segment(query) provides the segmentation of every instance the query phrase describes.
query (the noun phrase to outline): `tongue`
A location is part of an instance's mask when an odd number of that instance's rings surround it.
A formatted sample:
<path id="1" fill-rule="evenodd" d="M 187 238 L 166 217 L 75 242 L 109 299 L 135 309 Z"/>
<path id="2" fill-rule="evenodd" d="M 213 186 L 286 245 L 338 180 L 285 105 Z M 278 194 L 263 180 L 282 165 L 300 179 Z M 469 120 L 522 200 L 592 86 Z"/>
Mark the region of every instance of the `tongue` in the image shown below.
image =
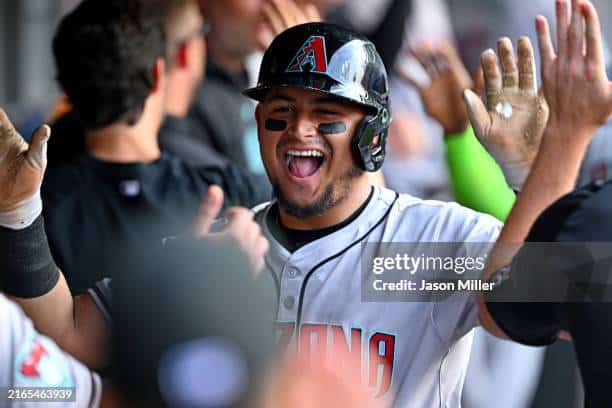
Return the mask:
<path id="1" fill-rule="evenodd" d="M 310 176 L 316 172 L 319 166 L 318 160 L 313 157 L 294 157 L 289 164 L 289 169 L 292 174 L 296 177 L 301 178 L 305 178 Z"/>

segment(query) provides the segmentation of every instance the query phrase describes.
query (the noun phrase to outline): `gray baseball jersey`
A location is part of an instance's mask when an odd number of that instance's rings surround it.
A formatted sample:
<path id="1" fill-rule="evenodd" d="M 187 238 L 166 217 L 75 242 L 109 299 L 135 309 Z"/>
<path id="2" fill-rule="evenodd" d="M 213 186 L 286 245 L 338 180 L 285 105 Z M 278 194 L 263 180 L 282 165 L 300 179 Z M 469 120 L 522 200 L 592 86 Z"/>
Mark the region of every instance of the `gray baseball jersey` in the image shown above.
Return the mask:
<path id="1" fill-rule="evenodd" d="M 371 199 L 361 214 L 348 225 L 291 253 L 286 250 L 272 235 L 265 221 L 272 205 L 259 209 L 256 217 L 270 243 L 270 249 L 266 257 L 266 267 L 277 284 L 279 303 L 277 315 L 279 344 L 293 349 L 298 342 L 300 352 L 312 352 L 317 348 L 332 344 L 342 347 L 360 359 L 364 381 L 384 401 L 400 407 L 460 407 L 462 387 L 469 358 L 472 338 L 471 329 L 478 324 L 476 300 L 468 294 L 459 294 L 438 302 L 371 303 L 362 301 L 360 261 L 363 243 L 396 242 L 460 242 L 493 243 L 497 238 L 502 225 L 492 217 L 469 210 L 456 204 L 421 200 L 381 188 L 375 188 Z M 487 256 L 483 253 L 470 256 Z"/>
<path id="2" fill-rule="evenodd" d="M 12 389 L 35 388 L 73 388 L 74 398 L 73 402 L 49 402 L 48 404 L 58 408 L 67 407 L 74 408 L 99 407 L 102 389 L 99 376 L 65 353 L 51 340 L 37 333 L 32 324 L 19 307 L 4 296 L 0 294 L 0 379 L 0 388 L 4 395 L 0 396 L 0 407 L 35 407 L 48 406 L 44 403 L 20 399 L 24 396 L 12 391 L 6 392 L 6 388 Z"/>

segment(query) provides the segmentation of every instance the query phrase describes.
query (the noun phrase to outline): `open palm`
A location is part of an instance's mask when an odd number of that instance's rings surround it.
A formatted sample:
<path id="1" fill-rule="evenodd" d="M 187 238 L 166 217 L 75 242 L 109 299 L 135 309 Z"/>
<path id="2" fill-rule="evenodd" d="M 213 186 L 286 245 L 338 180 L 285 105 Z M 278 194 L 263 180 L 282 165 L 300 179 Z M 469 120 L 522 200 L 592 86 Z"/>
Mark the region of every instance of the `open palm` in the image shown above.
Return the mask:
<path id="1" fill-rule="evenodd" d="M 501 62 L 501 71 L 498 62 L 498 56 L 490 49 L 482 55 L 482 65 L 485 77 L 486 99 L 486 106 L 477 95 L 470 91 L 466 92 L 465 97 L 471 121 L 476 135 L 480 141 L 501 166 L 507 177 L 519 168 L 521 176 L 525 178 L 537 154 L 549 116 L 549 111 L 546 101 L 541 92 L 538 92 L 535 76 L 534 52 L 530 40 L 524 37 L 518 40 L 518 66 L 514 55 L 512 42 L 506 38 L 499 40 L 498 51 Z M 524 180 L 508 180 L 510 184 L 520 185 Z"/>

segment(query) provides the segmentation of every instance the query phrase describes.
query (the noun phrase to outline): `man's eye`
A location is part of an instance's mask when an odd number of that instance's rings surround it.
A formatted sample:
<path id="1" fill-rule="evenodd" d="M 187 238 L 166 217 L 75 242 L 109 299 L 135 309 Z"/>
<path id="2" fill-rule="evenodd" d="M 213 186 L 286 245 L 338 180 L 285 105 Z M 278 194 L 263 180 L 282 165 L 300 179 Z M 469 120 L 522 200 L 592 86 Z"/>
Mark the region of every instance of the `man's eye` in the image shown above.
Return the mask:
<path id="1" fill-rule="evenodd" d="M 273 113 L 289 113 L 291 112 L 291 108 L 289 107 L 279 107 L 274 109 L 273 108 Z"/>

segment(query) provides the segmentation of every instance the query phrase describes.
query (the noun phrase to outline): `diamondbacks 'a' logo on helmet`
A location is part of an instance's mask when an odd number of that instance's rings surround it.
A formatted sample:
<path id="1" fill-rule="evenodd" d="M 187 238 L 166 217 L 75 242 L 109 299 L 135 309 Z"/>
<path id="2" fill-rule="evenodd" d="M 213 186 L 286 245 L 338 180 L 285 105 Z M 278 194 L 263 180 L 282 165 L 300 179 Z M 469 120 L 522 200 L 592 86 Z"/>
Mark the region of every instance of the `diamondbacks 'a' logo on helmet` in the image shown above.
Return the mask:
<path id="1" fill-rule="evenodd" d="M 324 36 L 311 36 L 302 46 L 291 61 L 286 71 L 287 72 L 309 72 L 325 74 L 327 71 L 327 58 L 325 40 Z"/>

